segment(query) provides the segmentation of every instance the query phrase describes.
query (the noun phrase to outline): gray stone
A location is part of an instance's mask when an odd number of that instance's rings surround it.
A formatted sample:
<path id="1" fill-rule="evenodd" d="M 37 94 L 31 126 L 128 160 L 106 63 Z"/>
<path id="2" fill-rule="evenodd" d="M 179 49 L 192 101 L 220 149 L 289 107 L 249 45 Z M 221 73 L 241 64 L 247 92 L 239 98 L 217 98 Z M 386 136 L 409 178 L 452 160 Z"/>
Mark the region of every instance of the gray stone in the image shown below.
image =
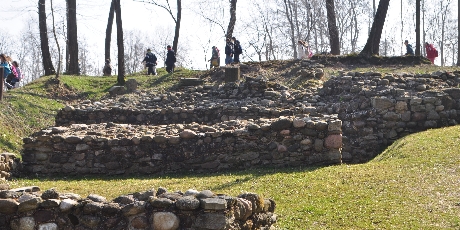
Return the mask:
<path id="1" fill-rule="evenodd" d="M 12 199 L 0 199 L 0 213 L 4 214 L 9 215 L 16 213 L 18 209 L 19 204 L 16 200 Z"/>
<path id="2" fill-rule="evenodd" d="M 137 214 L 145 212 L 145 203 L 144 201 L 140 201 L 138 202 L 134 202 L 136 203 L 129 204 L 122 208 L 122 211 L 125 216 L 130 216 L 137 215 Z"/>
<path id="3" fill-rule="evenodd" d="M 198 194 L 195 196 L 199 199 L 211 198 L 216 196 L 212 191 L 208 190 L 204 190 L 202 191 Z"/>
<path id="4" fill-rule="evenodd" d="M 20 203 L 18 207 L 18 212 L 26 212 L 28 211 L 37 209 L 42 201 L 43 200 L 39 197 L 35 197 L 33 198 L 28 200 Z"/>
<path id="5" fill-rule="evenodd" d="M 49 189 L 43 192 L 41 196 L 42 199 L 57 199 L 59 198 L 59 194 L 55 188 L 50 188 L 52 189 Z"/>
<path id="6" fill-rule="evenodd" d="M 33 217 L 23 217 L 19 219 L 18 223 L 13 223 L 11 224 L 11 228 L 14 230 L 34 230 L 35 228 L 35 221 Z"/>
<path id="7" fill-rule="evenodd" d="M 275 131 L 280 131 L 285 129 L 289 129 L 292 125 L 292 120 L 288 118 L 280 118 L 271 124 L 271 129 Z"/>
<path id="8" fill-rule="evenodd" d="M 45 224 L 41 224 L 38 226 L 38 230 L 58 230 L 58 227 L 56 223 L 43 223 Z"/>
<path id="9" fill-rule="evenodd" d="M 153 214 L 152 221 L 153 225 L 153 229 L 158 230 L 174 230 L 179 229 L 180 221 L 180 220 L 174 213 L 168 212 L 157 212 Z"/>
<path id="10" fill-rule="evenodd" d="M 184 196 L 186 197 L 179 198 L 176 202 L 176 207 L 181 210 L 194 210 L 200 207 L 200 201 L 194 197 L 192 196 Z"/>
<path id="11" fill-rule="evenodd" d="M 89 194 L 87 198 L 95 202 L 107 202 L 107 199 L 106 198 L 96 194 Z"/>
<path id="12" fill-rule="evenodd" d="M 227 220 L 224 215 L 216 213 L 203 213 L 198 216 L 192 226 L 193 228 L 197 229 L 218 230 L 223 229 L 227 229 L 227 224 L 228 226 Z"/>
<path id="13" fill-rule="evenodd" d="M 149 198 L 149 203 L 155 208 L 167 208 L 173 205 L 174 205 L 175 202 L 169 199 L 165 198 L 157 198 L 152 196 L 152 197 Z"/>
<path id="14" fill-rule="evenodd" d="M 227 203 L 225 199 L 215 198 L 208 198 L 204 199 L 201 199 L 200 202 L 200 207 L 206 210 L 225 210 L 227 207 Z"/>
<path id="15" fill-rule="evenodd" d="M 379 97 L 372 97 L 371 99 L 371 103 L 374 108 L 380 110 L 384 110 L 389 108 L 393 106 L 394 106 L 394 104 L 391 99 L 387 98 Z"/>
<path id="16" fill-rule="evenodd" d="M 70 210 L 78 204 L 78 202 L 74 200 L 70 199 L 66 199 L 62 200 L 59 207 L 62 212 L 65 212 Z"/>

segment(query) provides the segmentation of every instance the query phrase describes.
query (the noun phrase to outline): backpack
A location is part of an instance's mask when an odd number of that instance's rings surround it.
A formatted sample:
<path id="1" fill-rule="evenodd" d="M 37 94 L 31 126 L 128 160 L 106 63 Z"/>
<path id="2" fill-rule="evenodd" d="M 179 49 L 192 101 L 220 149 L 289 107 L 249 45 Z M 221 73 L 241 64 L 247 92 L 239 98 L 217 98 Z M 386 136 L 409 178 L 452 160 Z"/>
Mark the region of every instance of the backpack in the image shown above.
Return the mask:
<path id="1" fill-rule="evenodd" d="M 239 41 L 238 41 L 235 46 L 235 54 L 242 54 L 242 50 L 243 51 Z"/>
<path id="2" fill-rule="evenodd" d="M 11 71 L 10 75 L 14 75 L 12 77 L 14 76 L 14 78 L 18 78 L 18 74 L 15 66 L 11 64 L 9 64 L 10 69 Z"/>
<path id="3" fill-rule="evenodd" d="M 436 54 L 433 56 L 438 57 L 438 52 L 435 48 L 434 50 L 434 54 Z"/>

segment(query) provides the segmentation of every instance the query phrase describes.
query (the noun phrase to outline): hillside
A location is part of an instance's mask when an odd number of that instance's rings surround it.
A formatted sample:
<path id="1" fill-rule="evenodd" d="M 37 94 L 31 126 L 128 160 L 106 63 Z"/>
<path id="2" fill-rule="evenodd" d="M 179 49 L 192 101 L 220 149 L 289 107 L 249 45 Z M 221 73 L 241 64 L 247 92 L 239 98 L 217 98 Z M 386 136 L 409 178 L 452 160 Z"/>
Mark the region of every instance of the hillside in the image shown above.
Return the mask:
<path id="1" fill-rule="evenodd" d="M 375 158 L 364 164 L 344 164 L 328 167 L 248 168 L 244 170 L 212 173 L 193 173 L 149 176 L 117 176 L 61 177 L 17 178 L 9 182 L 10 188 L 35 185 L 45 190 L 56 186 L 61 192 L 72 192 L 82 195 L 97 194 L 112 199 L 124 194 L 161 187 L 165 187 L 172 191 L 194 188 L 198 190 L 210 189 L 215 192 L 234 195 L 242 191 L 256 192 L 274 200 L 277 205 L 275 212 L 279 217 L 277 225 L 278 229 L 457 229 L 460 225 L 459 190 L 455 184 L 460 178 L 457 172 L 460 154 L 457 148 L 459 125 L 447 128 L 433 129 L 396 139 L 392 145 Z M 372 65 L 364 60 L 357 64 L 326 57 L 318 62 L 302 62 L 295 60 L 258 63 L 243 63 L 241 70 L 246 79 L 267 79 L 267 91 L 288 90 L 291 95 L 296 95 L 320 106 L 326 112 L 341 112 L 334 105 L 343 104 L 345 109 L 360 97 L 346 97 L 355 83 L 362 84 L 362 91 L 367 93 L 372 90 L 382 94 L 387 92 L 388 82 L 395 84 L 393 92 L 403 86 L 414 95 L 419 95 L 455 85 L 458 68 L 438 68 L 408 59 L 408 63 L 392 63 Z M 21 139 L 36 131 L 54 124 L 54 119 L 59 110 L 67 105 L 91 107 L 93 103 L 114 100 L 108 96 L 108 91 L 115 83 L 115 77 L 62 76 L 59 82 L 50 77 L 44 77 L 22 88 L 6 92 L 5 100 L 0 103 L 2 114 L 0 120 L 2 127 L 7 127 L 0 146 L 4 151 L 21 152 Z M 140 84 L 138 94 L 115 97 L 125 103 L 127 98 L 142 102 L 142 94 L 159 95 L 183 90 L 178 85 L 178 77 L 197 77 L 205 80 L 207 84 L 219 89 L 218 96 L 224 90 L 219 88 L 222 82 L 220 69 L 208 71 L 193 71 L 180 69 L 171 76 L 161 69 L 156 77 L 136 75 L 126 77 L 136 79 Z M 321 94 L 318 98 L 315 94 L 329 88 L 328 96 Z M 412 91 L 421 85 L 425 85 L 424 91 Z M 362 73 L 353 77 L 345 76 L 349 73 Z M 384 117 L 389 111 L 380 110 Z M 313 71 L 305 66 L 315 66 Z M 375 150 L 377 146 L 367 146 Z M 382 76 L 373 76 L 380 72 Z"/>

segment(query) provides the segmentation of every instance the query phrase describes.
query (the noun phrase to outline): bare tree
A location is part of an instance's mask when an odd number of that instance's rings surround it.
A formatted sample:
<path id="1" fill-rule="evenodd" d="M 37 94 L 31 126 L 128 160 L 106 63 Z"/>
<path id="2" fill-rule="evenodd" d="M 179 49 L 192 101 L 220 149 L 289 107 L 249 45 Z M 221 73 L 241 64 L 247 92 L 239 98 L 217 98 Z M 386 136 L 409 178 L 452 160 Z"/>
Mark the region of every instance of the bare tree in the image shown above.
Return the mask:
<path id="1" fill-rule="evenodd" d="M 56 33 L 55 23 L 54 14 L 53 2 L 54 1 L 50 0 L 51 9 L 52 21 L 52 28 L 55 41 L 57 46 L 58 52 L 58 68 L 55 76 L 57 80 L 59 78 L 61 67 L 62 62 L 60 46 L 58 40 Z"/>
<path id="2" fill-rule="evenodd" d="M 376 15 L 375 16 L 373 24 L 366 44 L 360 54 L 365 56 L 378 55 L 379 53 L 379 45 L 382 32 L 390 0 L 380 0 Z"/>
<path id="3" fill-rule="evenodd" d="M 290 0 L 284 0 L 284 4 L 285 12 L 284 10 L 287 19 L 289 23 L 290 29 L 290 37 L 292 49 L 294 50 L 294 58 L 297 58 L 298 56 L 296 46 L 296 41 L 294 33 L 295 29 L 293 18 L 292 5 Z"/>
<path id="4" fill-rule="evenodd" d="M 76 74 L 79 72 L 78 69 L 79 68 L 78 63 L 78 41 L 77 30 L 76 7 L 76 0 L 67 0 L 67 42 L 68 54 L 69 54 L 67 62 L 68 62 L 68 66 L 69 68 L 67 70 L 68 74 Z"/>
<path id="5" fill-rule="evenodd" d="M 420 56 L 421 54 L 420 47 L 421 49 L 420 38 L 420 0 L 416 0 L 416 30 L 415 28 L 416 36 L 416 42 L 415 55 Z"/>
<path id="6" fill-rule="evenodd" d="M 458 9 L 457 10 L 457 18 L 458 16 L 457 23 L 457 31 L 458 41 L 460 41 L 460 0 L 458 0 L 457 5 Z M 457 44 L 457 66 L 460 66 L 460 45 Z"/>
<path id="7" fill-rule="evenodd" d="M 329 33 L 329 37 L 331 49 L 331 54 L 336 55 L 340 55 L 340 44 L 338 31 L 336 23 L 335 11 L 334 0 L 326 0 L 326 4 L 328 23 Z"/>
<path id="8" fill-rule="evenodd" d="M 181 21 L 182 13 L 182 8 L 181 4 L 182 4 L 181 0 L 176 0 L 177 8 L 177 12 L 175 17 L 169 1 L 170 0 L 165 0 L 166 2 L 165 4 L 161 4 L 158 0 L 149 0 L 145 1 L 138 1 L 140 2 L 149 3 L 164 9 L 169 13 L 175 24 L 175 32 L 172 49 L 176 52 L 176 56 L 178 52 L 177 47 L 178 49 L 178 44 Z"/>
<path id="9" fill-rule="evenodd" d="M 117 80 L 118 84 L 123 85 L 125 84 L 125 72 L 124 53 L 123 32 L 122 22 L 121 15 L 121 10 L 120 1 L 122 0 L 113 0 L 115 8 L 116 15 L 117 31 L 117 36 L 118 56 L 118 71 Z"/>
<path id="10" fill-rule="evenodd" d="M 109 59 L 110 61 L 110 47 L 111 43 L 112 29 L 114 17 L 114 10 L 115 12 L 114 5 L 114 1 L 112 0 L 109 12 L 108 21 L 106 30 L 105 47 L 105 60 Z"/>
<path id="11" fill-rule="evenodd" d="M 43 66 L 45 73 L 45 75 L 52 75 L 56 73 L 51 59 L 51 55 L 49 49 L 48 37 L 47 28 L 46 17 L 45 4 L 45 0 L 39 0 L 38 3 L 39 20 L 40 40 L 41 44 L 42 60 Z"/>
<path id="12" fill-rule="evenodd" d="M 229 0 L 230 6 L 230 19 L 229 24 L 227 29 L 226 38 L 231 38 L 233 34 L 234 29 L 236 22 L 236 8 L 237 0 Z"/>

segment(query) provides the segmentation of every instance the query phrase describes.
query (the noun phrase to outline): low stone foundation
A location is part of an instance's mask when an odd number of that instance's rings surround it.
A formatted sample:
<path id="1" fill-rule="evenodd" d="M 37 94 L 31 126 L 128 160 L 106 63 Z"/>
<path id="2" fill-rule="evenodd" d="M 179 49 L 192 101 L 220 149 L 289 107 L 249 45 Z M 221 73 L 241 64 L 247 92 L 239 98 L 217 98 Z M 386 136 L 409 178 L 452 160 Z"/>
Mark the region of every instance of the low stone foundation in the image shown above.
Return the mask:
<path id="1" fill-rule="evenodd" d="M 168 192 L 163 188 L 121 196 L 111 201 L 107 201 L 106 198 L 93 194 L 83 199 L 77 194 L 60 193 L 53 189 L 47 190 L 42 193 L 38 187 L 30 187 L 18 189 L 0 191 L 0 230 L 22 230 L 45 229 L 49 230 L 66 229 L 135 229 L 139 230 L 148 229 L 161 229 L 165 230 L 186 229 L 272 229 L 278 217 L 274 213 L 276 205 L 273 200 L 264 198 L 254 193 L 245 193 L 235 197 L 224 195 L 216 195 L 212 191 L 206 190 L 199 192 L 191 189 L 184 192 Z"/>
<path id="2" fill-rule="evenodd" d="M 9 178 L 13 172 L 17 170 L 20 165 L 19 159 L 17 158 L 15 154 L 11 153 L 3 153 L 1 154 L 0 155 L 0 182 Z"/>
<path id="3" fill-rule="evenodd" d="M 23 164 L 26 172 L 37 174 L 60 174 L 71 175 L 94 174 L 142 174 L 180 172 L 210 172 L 228 169 L 243 169 L 255 166 L 296 166 L 327 165 L 341 163 L 341 157 L 342 137 L 341 132 L 342 122 L 333 116 L 326 116 L 322 118 L 302 117 L 283 117 L 275 119 L 243 120 L 236 120 L 224 122 L 210 126 L 194 123 L 156 126 L 107 123 L 90 125 L 82 124 L 77 124 L 66 127 L 51 127 L 36 133 L 29 137 L 24 139 Z"/>

